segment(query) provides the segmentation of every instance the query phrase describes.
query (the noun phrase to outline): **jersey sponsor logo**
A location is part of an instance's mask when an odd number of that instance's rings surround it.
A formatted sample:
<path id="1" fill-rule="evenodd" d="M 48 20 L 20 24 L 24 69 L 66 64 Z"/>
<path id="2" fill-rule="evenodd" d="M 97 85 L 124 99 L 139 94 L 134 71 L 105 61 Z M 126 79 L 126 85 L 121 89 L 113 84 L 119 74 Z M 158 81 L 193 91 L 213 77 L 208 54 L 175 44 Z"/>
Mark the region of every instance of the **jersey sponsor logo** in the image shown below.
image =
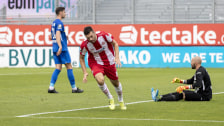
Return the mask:
<path id="1" fill-rule="evenodd" d="M 0 44 L 4 44 L 8 45 L 11 44 L 12 38 L 12 32 L 9 27 L 0 27 Z"/>
<path id="2" fill-rule="evenodd" d="M 94 54 L 103 52 L 105 49 L 105 47 L 103 47 L 99 49 L 94 51 Z"/>
<path id="3" fill-rule="evenodd" d="M 196 74 L 201 74 L 201 72 L 197 72 Z"/>
<path id="4" fill-rule="evenodd" d="M 121 32 L 119 37 L 121 41 L 125 43 L 126 44 L 136 44 L 137 40 L 138 33 L 134 26 L 124 26 L 121 28 Z"/>

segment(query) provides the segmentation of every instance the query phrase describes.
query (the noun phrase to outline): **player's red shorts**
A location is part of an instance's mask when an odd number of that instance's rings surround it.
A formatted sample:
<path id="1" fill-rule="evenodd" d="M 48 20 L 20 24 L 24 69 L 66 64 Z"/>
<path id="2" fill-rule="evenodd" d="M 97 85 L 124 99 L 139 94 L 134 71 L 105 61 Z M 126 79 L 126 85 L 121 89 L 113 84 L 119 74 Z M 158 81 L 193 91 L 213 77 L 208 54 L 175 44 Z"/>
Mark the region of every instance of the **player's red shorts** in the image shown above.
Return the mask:
<path id="1" fill-rule="evenodd" d="M 92 72 L 94 76 L 94 78 L 97 73 L 102 73 L 102 74 L 107 76 L 109 79 L 114 80 L 118 80 L 118 76 L 115 64 L 113 65 L 105 65 L 93 64 L 89 64 L 89 68 L 90 67 Z"/>

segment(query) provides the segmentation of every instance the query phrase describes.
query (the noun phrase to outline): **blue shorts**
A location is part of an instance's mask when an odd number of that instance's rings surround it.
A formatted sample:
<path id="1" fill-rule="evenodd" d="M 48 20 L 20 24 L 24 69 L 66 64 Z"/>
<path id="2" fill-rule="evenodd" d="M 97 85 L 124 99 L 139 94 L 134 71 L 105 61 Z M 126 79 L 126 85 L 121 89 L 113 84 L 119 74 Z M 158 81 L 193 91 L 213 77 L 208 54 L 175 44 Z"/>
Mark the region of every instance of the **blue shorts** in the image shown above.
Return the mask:
<path id="1" fill-rule="evenodd" d="M 64 64 L 71 63 L 71 60 L 70 55 L 68 51 L 62 51 L 60 55 L 58 56 L 55 54 L 58 52 L 53 52 L 53 57 L 56 65 L 57 64 Z"/>

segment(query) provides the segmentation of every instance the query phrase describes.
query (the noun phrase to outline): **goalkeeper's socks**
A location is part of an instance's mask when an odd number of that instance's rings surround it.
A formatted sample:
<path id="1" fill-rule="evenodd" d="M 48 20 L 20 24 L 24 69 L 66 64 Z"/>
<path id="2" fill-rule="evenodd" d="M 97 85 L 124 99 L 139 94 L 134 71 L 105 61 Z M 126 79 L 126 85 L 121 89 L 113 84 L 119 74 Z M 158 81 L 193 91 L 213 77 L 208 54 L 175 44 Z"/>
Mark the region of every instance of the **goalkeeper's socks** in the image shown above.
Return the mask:
<path id="1" fill-rule="evenodd" d="M 101 85 L 98 84 L 99 87 L 102 91 L 108 98 L 109 99 L 113 99 L 113 97 L 110 92 L 106 84 L 104 83 L 105 84 Z"/>
<path id="2" fill-rule="evenodd" d="M 118 100 L 119 102 L 123 102 L 123 98 L 122 87 L 121 83 L 119 81 L 119 86 L 114 88 L 116 89 L 115 90 L 118 96 Z"/>
<path id="3" fill-rule="evenodd" d="M 75 85 L 75 78 L 73 73 L 73 69 L 67 69 L 67 75 L 70 82 L 70 84 L 73 90 L 77 90 L 76 86 Z"/>
<path id="4" fill-rule="evenodd" d="M 55 82 L 57 81 L 58 76 L 61 71 L 59 69 L 55 69 L 52 75 L 49 89 L 52 90 L 54 89 Z"/>

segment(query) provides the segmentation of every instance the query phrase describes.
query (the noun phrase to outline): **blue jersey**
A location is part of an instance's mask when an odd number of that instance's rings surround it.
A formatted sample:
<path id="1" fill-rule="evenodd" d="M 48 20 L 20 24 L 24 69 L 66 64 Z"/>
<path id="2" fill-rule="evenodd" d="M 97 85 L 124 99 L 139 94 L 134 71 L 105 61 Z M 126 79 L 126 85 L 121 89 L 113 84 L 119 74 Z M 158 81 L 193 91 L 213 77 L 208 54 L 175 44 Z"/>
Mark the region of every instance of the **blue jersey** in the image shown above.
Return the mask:
<path id="1" fill-rule="evenodd" d="M 61 20 L 59 19 L 57 19 L 53 21 L 51 28 L 51 34 L 53 45 L 52 44 L 53 50 L 53 52 L 57 52 L 59 47 L 56 41 L 56 31 L 60 31 L 61 33 L 61 37 L 62 51 L 66 51 L 68 50 L 67 47 L 67 38 L 64 30 L 64 26 Z"/>

